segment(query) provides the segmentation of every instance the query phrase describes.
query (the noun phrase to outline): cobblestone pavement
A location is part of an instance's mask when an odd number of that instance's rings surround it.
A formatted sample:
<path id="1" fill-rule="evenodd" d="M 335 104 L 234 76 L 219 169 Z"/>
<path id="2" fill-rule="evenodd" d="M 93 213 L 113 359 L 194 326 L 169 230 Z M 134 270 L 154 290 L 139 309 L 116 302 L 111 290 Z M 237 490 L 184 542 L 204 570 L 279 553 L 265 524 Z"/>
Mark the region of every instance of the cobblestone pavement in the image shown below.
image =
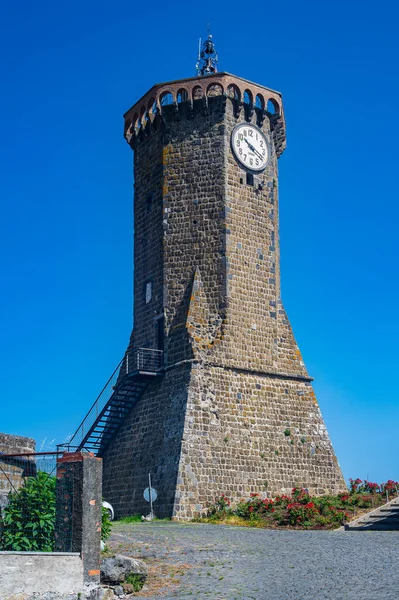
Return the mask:
<path id="1" fill-rule="evenodd" d="M 399 532 L 285 531 L 247 528 L 218 525 L 160 522 L 137 524 L 115 524 L 109 544 L 111 550 L 144 559 L 149 566 L 149 582 L 137 596 L 155 599 L 195 598 L 217 600 L 343 600 L 399 600 Z"/>

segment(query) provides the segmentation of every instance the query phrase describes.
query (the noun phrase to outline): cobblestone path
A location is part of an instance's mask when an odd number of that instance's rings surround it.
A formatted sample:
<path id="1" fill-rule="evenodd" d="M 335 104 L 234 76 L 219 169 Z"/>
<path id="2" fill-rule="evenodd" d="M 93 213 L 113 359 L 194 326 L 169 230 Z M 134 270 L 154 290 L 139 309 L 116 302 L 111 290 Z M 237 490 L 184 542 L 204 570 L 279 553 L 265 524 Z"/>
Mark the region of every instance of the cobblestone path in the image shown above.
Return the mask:
<path id="1" fill-rule="evenodd" d="M 137 596 L 156 599 L 194 598 L 217 600 L 356 600 L 399 600 L 399 532 L 359 532 L 283 531 L 202 524 L 159 523 L 115 524 L 109 544 L 111 551 L 143 558 L 149 566 L 150 574 L 149 582 Z"/>

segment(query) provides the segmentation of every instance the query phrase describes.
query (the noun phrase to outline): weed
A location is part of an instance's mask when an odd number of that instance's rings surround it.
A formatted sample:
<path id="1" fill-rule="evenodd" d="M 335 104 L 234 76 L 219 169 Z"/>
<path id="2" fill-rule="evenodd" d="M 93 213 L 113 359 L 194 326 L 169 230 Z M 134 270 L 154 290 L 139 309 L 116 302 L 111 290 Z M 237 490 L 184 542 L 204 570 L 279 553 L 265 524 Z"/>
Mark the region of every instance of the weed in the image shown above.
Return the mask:
<path id="1" fill-rule="evenodd" d="M 143 586 L 145 581 L 145 576 L 138 574 L 130 573 L 125 579 L 125 583 L 132 585 L 133 587 L 134 592 L 140 591 Z"/>

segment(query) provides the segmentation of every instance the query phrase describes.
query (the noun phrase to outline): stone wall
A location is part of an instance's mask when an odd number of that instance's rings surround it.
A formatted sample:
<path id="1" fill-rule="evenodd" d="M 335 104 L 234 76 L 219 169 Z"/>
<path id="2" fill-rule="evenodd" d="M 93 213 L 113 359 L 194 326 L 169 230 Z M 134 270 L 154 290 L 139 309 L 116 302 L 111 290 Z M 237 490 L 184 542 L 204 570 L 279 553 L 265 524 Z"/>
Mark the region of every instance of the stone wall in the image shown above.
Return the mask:
<path id="1" fill-rule="evenodd" d="M 195 516 L 224 492 L 234 503 L 254 492 L 271 497 L 283 493 L 289 493 L 293 487 L 307 487 L 312 494 L 336 493 L 346 489 L 339 467 L 310 382 L 286 379 L 197 363 L 192 370 L 179 470 L 175 514 L 181 519 Z"/>
<path id="2" fill-rule="evenodd" d="M 103 497 L 113 505 L 117 517 L 138 513 L 145 515 L 149 513 L 149 505 L 143 498 L 144 489 L 148 486 L 148 474 L 151 473 L 152 484 L 160 494 L 153 508 L 157 517 L 170 517 L 174 512 L 175 492 L 178 481 L 178 475 L 188 393 L 191 375 L 191 364 L 186 364 L 177 369 L 169 371 L 146 390 L 119 430 L 116 440 L 109 446 L 103 458 Z"/>
<path id="3" fill-rule="evenodd" d="M 57 594 L 70 595 L 80 593 L 82 598 L 84 590 L 82 561 L 79 554 L 12 552 L 0 552 L 0 580 L 1 600 L 12 600 L 26 598 L 34 594 L 46 594 L 46 598 L 54 598 Z"/>
<path id="4" fill-rule="evenodd" d="M 22 466 L 14 465 L 1 461 L 1 455 L 0 457 L 0 509 L 6 505 L 8 494 L 12 489 L 17 489 L 22 485 L 23 481 L 22 475 L 24 470 Z M 35 440 L 30 438 L 1 433 L 0 434 L 0 452 L 7 454 L 18 454 L 35 452 Z"/>

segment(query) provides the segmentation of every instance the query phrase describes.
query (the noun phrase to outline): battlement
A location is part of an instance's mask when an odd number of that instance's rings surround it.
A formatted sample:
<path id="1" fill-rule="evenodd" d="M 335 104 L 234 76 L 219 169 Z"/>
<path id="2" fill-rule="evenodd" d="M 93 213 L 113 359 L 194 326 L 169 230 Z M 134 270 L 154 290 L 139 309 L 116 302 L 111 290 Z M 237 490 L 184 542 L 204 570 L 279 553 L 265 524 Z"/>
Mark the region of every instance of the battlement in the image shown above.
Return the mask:
<path id="1" fill-rule="evenodd" d="M 245 119 L 250 122 L 254 113 L 259 124 L 266 116 L 270 119 L 277 155 L 281 155 L 286 145 L 285 122 L 281 93 L 231 74 L 223 72 L 211 75 L 201 76 L 156 84 L 129 109 L 124 115 L 125 123 L 124 132 L 125 138 L 129 144 L 133 145 L 138 136 L 156 122 L 157 118 L 169 118 L 174 115 L 180 119 L 183 112 L 190 117 L 193 111 L 200 109 L 207 113 L 210 99 L 219 96 L 230 99 L 234 105 L 234 111 L 237 117 L 243 109 Z"/>

